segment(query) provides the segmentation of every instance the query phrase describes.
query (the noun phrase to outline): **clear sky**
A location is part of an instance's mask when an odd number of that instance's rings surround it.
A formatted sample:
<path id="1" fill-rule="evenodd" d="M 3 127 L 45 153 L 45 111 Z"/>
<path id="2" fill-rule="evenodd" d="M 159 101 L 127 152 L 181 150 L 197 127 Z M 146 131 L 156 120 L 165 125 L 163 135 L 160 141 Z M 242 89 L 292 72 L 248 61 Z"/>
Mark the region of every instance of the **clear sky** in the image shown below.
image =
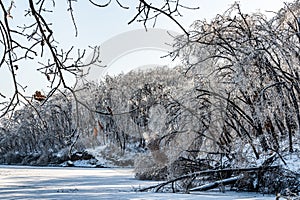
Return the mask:
<path id="1" fill-rule="evenodd" d="M 130 25 L 126 24 L 132 19 L 136 12 L 133 8 L 137 5 L 137 1 L 129 0 L 119 0 L 125 5 L 131 8 L 128 10 L 121 9 L 113 0 L 109 7 L 105 8 L 99 8 L 95 7 L 85 0 L 78 1 L 73 3 L 74 13 L 76 22 L 79 32 L 78 37 L 75 37 L 75 33 L 70 16 L 67 11 L 68 8 L 67 1 L 57 1 L 53 13 L 47 15 L 48 19 L 53 23 L 54 37 L 59 42 L 58 47 L 67 49 L 73 46 L 77 49 L 85 49 L 89 46 L 100 45 L 113 38 L 126 32 L 144 28 L 142 24 L 136 23 Z M 134 51 L 131 50 L 125 54 L 117 55 L 105 73 L 116 73 L 125 72 L 143 65 L 150 65 L 154 64 L 161 65 L 173 65 L 170 59 L 160 59 L 160 57 L 166 53 L 160 49 L 150 48 L 141 48 Z M 194 20 L 201 19 L 205 19 L 210 20 L 217 14 L 223 13 L 235 0 L 182 0 L 182 4 L 192 7 L 201 7 L 197 10 L 182 10 L 182 18 L 177 18 L 187 30 L 189 26 Z M 21 84 L 29 86 L 26 91 L 30 96 L 37 90 L 48 91 L 47 87 L 48 83 L 45 77 L 36 72 L 37 64 L 28 62 L 25 66 L 20 65 L 17 77 Z M 259 11 L 263 12 L 268 11 L 277 11 L 282 7 L 286 1 L 278 0 L 239 0 L 243 13 L 249 13 Z M 24 16 L 24 11 L 28 6 L 26 0 L 15 0 L 15 7 L 12 11 L 13 19 L 9 19 L 12 26 L 21 25 L 28 22 Z M 0 70 L 0 91 L 8 94 L 11 89 L 11 79 L 8 74 L 7 70 L 2 67 Z M 165 17 L 160 17 L 156 25 L 156 28 L 164 29 L 182 33 L 178 26 L 169 19 Z M 130 42 L 134 43 L 136 41 L 131 38 Z M 161 0 L 155 0 L 152 2 L 161 2 Z M 125 43 L 119 43 L 120 47 Z M 271 12 L 266 15 L 272 16 Z M 105 2 L 99 0 L 94 2 Z M 142 37 L 148 38 L 144 34 Z"/>

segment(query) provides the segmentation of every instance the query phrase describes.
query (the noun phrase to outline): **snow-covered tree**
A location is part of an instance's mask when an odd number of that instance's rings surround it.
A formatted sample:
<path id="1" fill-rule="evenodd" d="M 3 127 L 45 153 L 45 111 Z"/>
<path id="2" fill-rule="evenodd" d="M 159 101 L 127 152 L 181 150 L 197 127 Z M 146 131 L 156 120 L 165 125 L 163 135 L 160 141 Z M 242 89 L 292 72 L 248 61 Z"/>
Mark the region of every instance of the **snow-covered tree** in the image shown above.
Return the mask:
<path id="1" fill-rule="evenodd" d="M 218 15 L 210 22 L 199 20 L 194 22 L 189 37 L 185 36 L 176 38 L 174 56 L 179 55 L 185 64 L 186 74 L 194 77 L 197 102 L 206 104 L 205 111 L 209 117 L 209 121 L 198 120 L 207 128 L 200 134 L 210 143 L 202 143 L 198 156 L 199 158 L 208 157 L 210 167 L 235 167 L 268 166 L 280 162 L 286 165 L 286 156 L 299 149 L 299 129 L 300 125 L 299 100 L 299 35 L 298 10 L 299 0 L 287 5 L 270 20 L 260 13 L 248 14 L 243 14 L 237 2 L 222 15 Z M 192 110 L 203 109 L 200 105 Z M 209 144 L 207 148 L 202 149 L 204 144 Z"/>

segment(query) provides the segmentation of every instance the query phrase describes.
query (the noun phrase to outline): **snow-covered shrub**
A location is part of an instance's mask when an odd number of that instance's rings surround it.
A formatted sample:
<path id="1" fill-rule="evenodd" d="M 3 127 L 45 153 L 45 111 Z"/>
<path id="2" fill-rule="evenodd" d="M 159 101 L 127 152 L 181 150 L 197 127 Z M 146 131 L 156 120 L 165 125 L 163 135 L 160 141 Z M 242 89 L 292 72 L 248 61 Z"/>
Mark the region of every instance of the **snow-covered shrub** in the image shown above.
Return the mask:
<path id="1" fill-rule="evenodd" d="M 135 178 L 142 180 L 166 180 L 168 172 L 166 166 L 159 166 L 159 164 L 154 160 L 152 155 L 146 154 L 140 154 L 135 160 L 134 167 L 135 165 Z"/>

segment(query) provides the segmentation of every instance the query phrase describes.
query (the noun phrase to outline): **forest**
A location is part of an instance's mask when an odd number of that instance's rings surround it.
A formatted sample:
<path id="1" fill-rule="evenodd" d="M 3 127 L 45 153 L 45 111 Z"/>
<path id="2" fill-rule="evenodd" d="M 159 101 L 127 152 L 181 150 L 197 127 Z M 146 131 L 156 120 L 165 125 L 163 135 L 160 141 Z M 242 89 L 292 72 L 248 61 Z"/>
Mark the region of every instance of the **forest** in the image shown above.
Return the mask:
<path id="1" fill-rule="evenodd" d="M 173 68 L 161 67 L 144 70 L 134 70 L 128 73 L 115 76 L 106 76 L 100 83 L 88 82 L 77 87 L 72 92 L 67 89 L 58 90 L 48 98 L 44 98 L 38 91 L 32 101 L 10 114 L 0 118 L 0 163 L 13 165 L 61 166 L 79 166 L 83 164 L 93 167 L 135 167 L 135 178 L 146 180 L 162 180 L 161 184 L 139 190 L 142 191 L 169 192 L 186 192 L 201 191 L 217 188 L 221 191 L 227 190 L 250 191 L 273 194 L 296 195 L 300 192 L 300 171 L 299 167 L 300 135 L 300 112 L 299 108 L 300 88 L 299 70 L 300 54 L 300 1 L 287 4 L 269 20 L 261 13 L 243 14 L 237 2 L 222 14 L 216 16 L 212 21 L 196 20 L 192 25 L 188 33 L 174 38 L 173 51 L 170 56 L 180 58 L 183 64 Z"/>

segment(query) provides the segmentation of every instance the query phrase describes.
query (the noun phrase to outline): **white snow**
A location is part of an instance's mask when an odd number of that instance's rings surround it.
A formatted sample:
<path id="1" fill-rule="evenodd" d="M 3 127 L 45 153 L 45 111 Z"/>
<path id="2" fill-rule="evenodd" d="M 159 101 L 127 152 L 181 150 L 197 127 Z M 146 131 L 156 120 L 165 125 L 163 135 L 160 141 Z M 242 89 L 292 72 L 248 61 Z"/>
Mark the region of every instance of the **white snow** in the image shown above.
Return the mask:
<path id="1" fill-rule="evenodd" d="M 15 166 L 0 166 L 0 199 L 57 199 L 85 199 L 89 200 L 93 199 L 118 200 L 169 200 L 167 199 L 190 200 L 198 199 L 205 200 L 217 199 L 228 200 L 273 200 L 275 196 L 264 196 L 260 194 L 252 193 L 244 193 L 228 192 L 224 193 L 214 192 L 200 192 L 189 194 L 152 193 L 148 192 L 143 193 L 139 192 L 134 192 L 135 189 L 156 184 L 158 182 L 150 181 L 140 181 L 133 178 L 133 169 L 103 168 L 62 168 Z"/>

